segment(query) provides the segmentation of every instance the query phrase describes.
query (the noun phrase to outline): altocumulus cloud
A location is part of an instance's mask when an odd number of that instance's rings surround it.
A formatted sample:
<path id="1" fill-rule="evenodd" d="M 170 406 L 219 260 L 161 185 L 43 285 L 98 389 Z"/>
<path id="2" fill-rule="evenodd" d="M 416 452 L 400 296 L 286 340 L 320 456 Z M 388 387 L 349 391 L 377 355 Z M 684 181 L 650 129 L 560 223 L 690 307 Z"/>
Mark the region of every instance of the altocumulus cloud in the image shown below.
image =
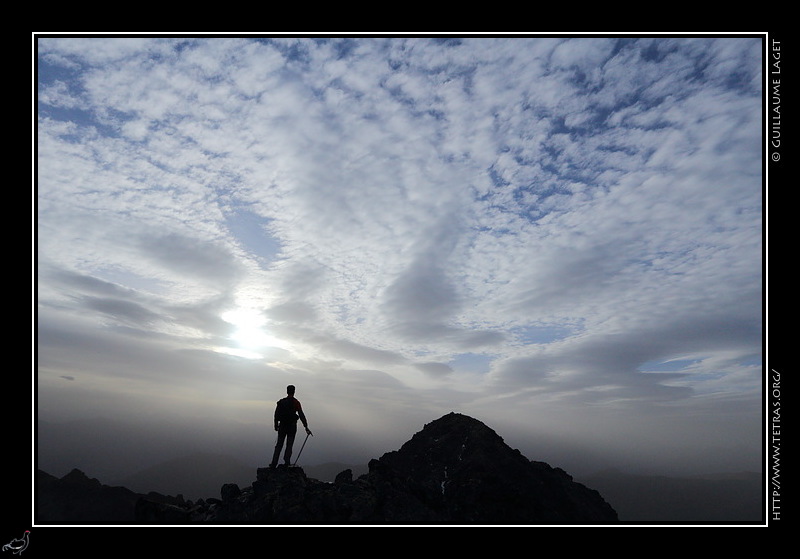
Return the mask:
<path id="1" fill-rule="evenodd" d="M 115 413 L 133 421 L 145 414 L 260 425 L 288 381 L 297 384 L 310 418 L 351 432 L 353 441 L 402 442 L 425 422 L 455 409 L 498 427 L 591 445 L 593 437 L 618 453 L 628 441 L 650 457 L 679 446 L 687 462 L 709 463 L 708 451 L 717 454 L 719 464 L 758 464 L 762 326 L 761 38 L 637 38 L 290 38 L 186 37 L 98 38 L 37 37 L 38 101 L 37 151 L 38 416 L 55 420 Z M 709 450 L 685 435 L 695 429 L 734 445 Z M 631 436 L 632 424 L 653 426 L 649 435 Z M 535 445 L 520 434 L 517 446 Z"/>

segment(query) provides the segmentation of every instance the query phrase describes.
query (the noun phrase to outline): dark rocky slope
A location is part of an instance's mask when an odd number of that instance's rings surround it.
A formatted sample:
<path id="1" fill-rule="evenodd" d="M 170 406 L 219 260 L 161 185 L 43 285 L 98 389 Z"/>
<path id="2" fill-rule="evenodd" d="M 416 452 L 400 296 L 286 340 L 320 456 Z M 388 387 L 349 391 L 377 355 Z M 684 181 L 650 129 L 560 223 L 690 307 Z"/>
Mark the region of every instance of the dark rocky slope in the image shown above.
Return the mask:
<path id="1" fill-rule="evenodd" d="M 307 477 L 302 468 L 259 468 L 252 485 L 242 488 L 232 483 L 221 487 L 220 497 L 191 502 L 180 499 L 139 495 L 132 509 L 137 524 L 215 524 L 234 525 L 273 524 L 296 525 L 477 524 L 528 525 L 559 524 L 568 525 L 617 523 L 617 514 L 598 492 L 576 482 L 562 470 L 540 462 L 530 461 L 518 451 L 509 447 L 494 431 L 479 421 L 460 414 L 450 413 L 426 426 L 399 449 L 369 462 L 369 472 L 354 479 L 351 470 L 342 471 L 331 484 Z"/>
<path id="2" fill-rule="evenodd" d="M 79 470 L 75 469 L 61 478 L 57 478 L 40 470 L 36 472 L 34 491 L 34 520 L 36 524 L 136 524 L 135 507 L 140 498 L 152 503 L 183 507 L 187 504 L 181 496 L 173 497 L 152 492 L 145 494 L 136 493 L 124 487 L 103 485 L 99 480 L 89 477 Z"/>

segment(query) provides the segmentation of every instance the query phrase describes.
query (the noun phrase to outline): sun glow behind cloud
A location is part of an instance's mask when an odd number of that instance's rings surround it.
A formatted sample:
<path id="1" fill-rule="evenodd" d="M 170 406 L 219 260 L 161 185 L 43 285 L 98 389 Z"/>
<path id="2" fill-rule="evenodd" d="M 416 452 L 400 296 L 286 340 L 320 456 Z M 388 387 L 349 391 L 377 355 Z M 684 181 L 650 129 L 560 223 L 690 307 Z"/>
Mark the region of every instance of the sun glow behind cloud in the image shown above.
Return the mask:
<path id="1" fill-rule="evenodd" d="M 262 312 L 254 308 L 241 307 L 224 312 L 220 317 L 235 328 L 230 335 L 230 340 L 234 347 L 219 347 L 218 351 L 251 359 L 262 359 L 270 349 L 286 349 L 289 345 L 284 341 L 270 334 L 267 325 L 267 321 Z"/>

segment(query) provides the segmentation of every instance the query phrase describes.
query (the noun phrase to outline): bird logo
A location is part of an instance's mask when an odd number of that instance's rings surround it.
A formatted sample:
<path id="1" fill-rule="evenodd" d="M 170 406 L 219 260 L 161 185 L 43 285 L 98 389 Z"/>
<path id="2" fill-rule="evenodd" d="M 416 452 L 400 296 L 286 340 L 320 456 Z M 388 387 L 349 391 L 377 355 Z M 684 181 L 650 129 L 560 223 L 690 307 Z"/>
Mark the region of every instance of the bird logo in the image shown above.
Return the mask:
<path id="1" fill-rule="evenodd" d="M 14 539 L 8 543 L 3 546 L 3 551 L 12 551 L 13 554 L 20 554 L 28 547 L 30 530 L 25 530 L 23 537 L 19 539 Z"/>

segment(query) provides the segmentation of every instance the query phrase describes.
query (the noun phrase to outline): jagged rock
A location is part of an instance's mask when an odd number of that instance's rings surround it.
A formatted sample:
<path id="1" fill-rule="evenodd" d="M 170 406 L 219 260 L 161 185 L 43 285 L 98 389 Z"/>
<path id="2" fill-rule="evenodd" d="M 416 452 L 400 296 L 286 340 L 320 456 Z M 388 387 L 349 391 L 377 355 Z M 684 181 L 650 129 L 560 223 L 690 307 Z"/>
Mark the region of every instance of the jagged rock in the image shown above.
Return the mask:
<path id="1" fill-rule="evenodd" d="M 340 483 L 351 482 L 353 478 L 353 473 L 351 469 L 347 469 L 337 474 L 334 483 Z"/>
<path id="2" fill-rule="evenodd" d="M 240 495 L 241 491 L 237 484 L 230 483 L 222 486 L 221 493 L 222 501 L 228 501 L 234 499 Z"/>
<path id="3" fill-rule="evenodd" d="M 157 502 L 142 498 L 137 500 L 134 511 L 137 522 L 141 524 L 188 524 L 191 520 L 192 514 L 190 509 L 163 502 Z"/>
<path id="4" fill-rule="evenodd" d="M 331 484 L 306 477 L 302 468 L 259 468 L 253 486 L 238 490 L 227 485 L 223 487 L 223 499 L 202 507 L 184 508 L 185 514 L 179 514 L 170 503 L 137 506 L 138 521 L 150 523 L 276 524 L 605 524 L 618 522 L 616 513 L 597 492 L 577 483 L 564 471 L 542 462 L 531 462 L 517 450 L 509 448 L 496 433 L 478 420 L 459 414 L 451 413 L 427 425 L 400 448 L 370 461 L 368 473 L 354 480 L 350 471 L 341 472 Z"/>

